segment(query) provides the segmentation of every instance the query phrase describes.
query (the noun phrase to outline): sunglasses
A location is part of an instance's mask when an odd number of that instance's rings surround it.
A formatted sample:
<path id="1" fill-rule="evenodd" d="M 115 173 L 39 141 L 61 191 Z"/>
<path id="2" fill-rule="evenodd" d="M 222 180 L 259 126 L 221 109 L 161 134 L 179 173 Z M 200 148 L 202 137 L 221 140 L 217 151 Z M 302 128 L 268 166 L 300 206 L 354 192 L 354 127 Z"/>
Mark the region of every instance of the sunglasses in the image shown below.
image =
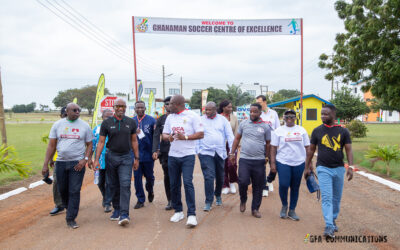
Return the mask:
<path id="1" fill-rule="evenodd" d="M 164 105 L 167 106 L 171 104 L 169 102 L 165 102 Z"/>
<path id="2" fill-rule="evenodd" d="M 114 107 L 117 109 L 122 108 L 126 108 L 126 105 L 115 105 Z"/>
<path id="3" fill-rule="evenodd" d="M 80 114 L 81 110 L 82 109 L 77 108 L 76 109 L 72 109 L 72 111 L 76 113 L 77 112 L 79 112 Z"/>
<path id="4" fill-rule="evenodd" d="M 297 117 L 294 115 L 285 115 L 284 117 L 288 119 L 294 119 Z"/>

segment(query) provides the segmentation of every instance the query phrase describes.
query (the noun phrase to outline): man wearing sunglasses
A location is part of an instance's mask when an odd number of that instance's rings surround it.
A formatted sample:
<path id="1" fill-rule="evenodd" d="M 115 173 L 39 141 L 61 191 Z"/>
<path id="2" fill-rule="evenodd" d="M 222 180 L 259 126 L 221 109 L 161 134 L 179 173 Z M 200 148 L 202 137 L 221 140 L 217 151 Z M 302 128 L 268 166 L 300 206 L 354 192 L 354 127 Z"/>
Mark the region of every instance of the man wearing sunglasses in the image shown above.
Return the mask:
<path id="1" fill-rule="evenodd" d="M 100 138 L 97 146 L 96 155 L 94 166 L 96 170 L 100 167 L 99 158 L 105 144 L 106 137 L 108 137 L 108 141 L 106 145 L 107 150 L 106 155 L 106 177 L 109 182 L 110 191 L 110 195 L 112 198 L 112 203 L 114 210 L 110 218 L 113 221 L 119 220 L 119 225 L 123 226 L 129 224 L 130 220 L 129 215 L 129 208 L 131 192 L 131 185 L 132 169 L 137 170 L 139 166 L 139 154 L 138 143 L 136 134 L 137 126 L 133 119 L 125 116 L 126 108 L 126 103 L 123 99 L 119 98 L 114 101 L 114 116 L 102 122 L 100 130 Z M 133 151 L 135 159 L 134 162 L 131 156 L 131 151 Z"/>
<path id="2" fill-rule="evenodd" d="M 43 167 L 42 172 L 44 176 L 48 174 L 48 165 L 52 156 L 54 155 L 56 148 L 58 153 L 56 161 L 56 167 L 57 185 L 62 199 L 63 207 L 67 208 L 66 220 L 67 224 L 70 228 L 74 229 L 79 227 L 75 220 L 78 214 L 80 199 L 80 193 L 85 171 L 85 166 L 92 150 L 92 143 L 93 135 L 89 125 L 85 122 L 79 119 L 81 110 L 77 104 L 73 103 L 69 103 L 66 109 L 67 117 L 54 123 L 49 134 L 49 142 Z"/>
<path id="3" fill-rule="evenodd" d="M 163 170 L 164 176 L 164 185 L 166 196 L 168 203 L 164 210 L 172 210 L 171 198 L 170 185 L 168 170 L 168 157 L 170 146 L 170 142 L 162 140 L 160 143 L 160 138 L 162 134 L 164 128 L 165 122 L 167 118 L 170 113 L 169 104 L 170 104 L 171 96 L 169 96 L 164 99 L 164 108 L 166 113 L 158 118 L 156 123 L 156 127 L 154 131 L 152 153 L 153 151 L 153 159 L 155 160 L 159 159 L 161 165 Z"/>

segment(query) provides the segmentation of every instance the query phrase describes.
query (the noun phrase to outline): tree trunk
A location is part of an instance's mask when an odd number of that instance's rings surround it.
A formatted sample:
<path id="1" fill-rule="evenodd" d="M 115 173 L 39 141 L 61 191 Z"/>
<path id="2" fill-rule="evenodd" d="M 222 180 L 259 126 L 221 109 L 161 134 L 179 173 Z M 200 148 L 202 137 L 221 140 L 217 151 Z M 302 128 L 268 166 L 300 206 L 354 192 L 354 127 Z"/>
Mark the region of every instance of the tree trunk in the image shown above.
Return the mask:
<path id="1" fill-rule="evenodd" d="M 386 174 L 389 178 L 390 174 L 390 168 L 389 163 L 386 163 Z"/>
<path id="2" fill-rule="evenodd" d="M 7 143 L 7 138 L 5 122 L 5 115 L 4 111 L 3 96 L 2 88 L 1 75 L 1 67 L 0 70 L 0 122 L 1 130 L 2 140 L 2 144 L 6 145 Z"/>

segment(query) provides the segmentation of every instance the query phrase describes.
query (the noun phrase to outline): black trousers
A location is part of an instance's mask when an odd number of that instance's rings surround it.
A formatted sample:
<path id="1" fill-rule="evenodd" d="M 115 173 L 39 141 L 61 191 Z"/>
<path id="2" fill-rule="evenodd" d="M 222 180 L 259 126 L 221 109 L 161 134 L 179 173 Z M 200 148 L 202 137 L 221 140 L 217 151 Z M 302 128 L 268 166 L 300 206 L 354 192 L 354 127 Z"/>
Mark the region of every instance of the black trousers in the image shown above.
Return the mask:
<path id="1" fill-rule="evenodd" d="M 239 188 L 240 198 L 242 203 L 246 203 L 247 199 L 247 194 L 248 186 L 251 180 L 253 197 L 251 208 L 253 210 L 251 211 L 258 210 L 261 204 L 262 198 L 262 194 L 263 188 L 265 184 L 265 159 L 259 160 L 252 160 L 240 158 L 239 161 Z"/>
<path id="2" fill-rule="evenodd" d="M 161 153 L 159 156 L 159 160 L 163 170 L 164 176 L 164 184 L 166 196 L 168 201 L 171 201 L 170 181 L 168 171 L 168 153 Z"/>

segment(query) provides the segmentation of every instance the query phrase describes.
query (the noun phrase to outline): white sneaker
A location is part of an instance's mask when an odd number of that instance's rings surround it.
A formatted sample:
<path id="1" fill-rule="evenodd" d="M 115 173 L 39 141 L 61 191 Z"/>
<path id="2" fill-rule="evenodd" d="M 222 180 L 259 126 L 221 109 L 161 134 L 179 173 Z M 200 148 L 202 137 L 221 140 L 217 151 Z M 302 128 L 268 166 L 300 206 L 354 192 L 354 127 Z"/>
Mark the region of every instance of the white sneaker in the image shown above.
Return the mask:
<path id="1" fill-rule="evenodd" d="M 171 222 L 178 222 L 184 218 L 184 213 L 182 212 L 176 212 L 170 219 Z"/>
<path id="2" fill-rule="evenodd" d="M 187 221 L 186 225 L 189 227 L 193 227 L 197 226 L 197 221 L 196 216 L 192 215 L 190 217 L 189 215 Z"/>
<path id="3" fill-rule="evenodd" d="M 230 183 L 230 193 L 235 194 L 236 192 L 236 188 L 234 183 Z"/>
<path id="4" fill-rule="evenodd" d="M 222 189 L 222 194 L 228 194 L 230 192 L 230 188 L 226 187 Z"/>
<path id="5" fill-rule="evenodd" d="M 268 197 L 268 190 L 263 190 L 262 196 L 264 197 Z"/>
<path id="6" fill-rule="evenodd" d="M 267 183 L 268 188 L 270 192 L 273 192 L 274 188 L 273 187 L 273 183 Z"/>

